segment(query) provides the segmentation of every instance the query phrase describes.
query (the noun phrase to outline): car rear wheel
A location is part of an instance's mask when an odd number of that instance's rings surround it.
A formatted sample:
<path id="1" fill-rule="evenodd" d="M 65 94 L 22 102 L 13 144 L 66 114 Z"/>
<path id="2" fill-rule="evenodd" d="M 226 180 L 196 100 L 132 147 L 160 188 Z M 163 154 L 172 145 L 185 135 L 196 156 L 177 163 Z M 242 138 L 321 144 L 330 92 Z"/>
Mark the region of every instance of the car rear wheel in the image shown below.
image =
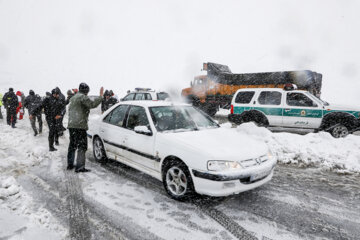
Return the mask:
<path id="1" fill-rule="evenodd" d="M 349 133 L 349 131 L 347 127 L 341 124 L 340 124 L 336 126 L 331 130 L 331 135 L 335 138 L 341 138 L 346 137 Z"/>
<path id="2" fill-rule="evenodd" d="M 93 152 L 94 158 L 98 161 L 106 161 L 107 159 L 104 147 L 102 142 L 99 137 L 96 137 L 93 142 Z"/>
<path id="3" fill-rule="evenodd" d="M 169 195 L 173 198 L 177 200 L 185 200 L 192 196 L 194 192 L 193 183 L 191 178 L 190 173 L 186 165 L 180 161 L 175 161 L 165 166 L 163 173 L 163 182 L 165 189 Z"/>

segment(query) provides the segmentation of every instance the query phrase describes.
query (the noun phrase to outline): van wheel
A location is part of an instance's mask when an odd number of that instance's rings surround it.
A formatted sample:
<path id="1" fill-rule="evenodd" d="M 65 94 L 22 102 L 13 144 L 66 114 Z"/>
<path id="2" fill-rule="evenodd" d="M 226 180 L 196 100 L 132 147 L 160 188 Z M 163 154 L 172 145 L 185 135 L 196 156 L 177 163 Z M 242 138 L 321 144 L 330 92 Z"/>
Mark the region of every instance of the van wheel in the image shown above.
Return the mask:
<path id="1" fill-rule="evenodd" d="M 341 124 L 338 125 L 332 129 L 330 131 L 331 135 L 335 138 L 342 138 L 346 137 L 349 133 L 349 131 L 347 127 Z"/>
<path id="2" fill-rule="evenodd" d="M 95 159 L 100 162 L 105 162 L 107 159 L 105 149 L 102 142 L 99 137 L 96 137 L 93 142 L 93 154 Z"/>
<path id="3" fill-rule="evenodd" d="M 194 193 L 194 189 L 192 179 L 189 171 L 186 165 L 182 162 L 178 160 L 173 161 L 169 161 L 171 162 L 165 166 L 163 172 L 163 181 L 164 187 L 166 191 L 173 199 L 181 201 L 189 199 Z"/>

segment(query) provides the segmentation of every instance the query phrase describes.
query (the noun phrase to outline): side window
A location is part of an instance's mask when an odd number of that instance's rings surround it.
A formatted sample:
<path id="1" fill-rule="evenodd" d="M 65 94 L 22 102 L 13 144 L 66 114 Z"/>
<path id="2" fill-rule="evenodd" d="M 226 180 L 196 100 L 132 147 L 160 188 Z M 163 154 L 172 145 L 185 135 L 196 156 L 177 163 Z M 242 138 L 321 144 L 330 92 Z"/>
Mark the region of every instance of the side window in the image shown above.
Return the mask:
<path id="1" fill-rule="evenodd" d="M 158 100 L 165 100 L 166 98 L 170 98 L 169 94 L 165 92 L 160 92 L 162 93 L 157 93 L 157 96 Z"/>
<path id="2" fill-rule="evenodd" d="M 130 109 L 129 114 L 127 120 L 126 128 L 133 130 L 136 126 L 148 126 L 149 124 L 148 118 L 147 117 L 146 112 L 144 108 L 139 106 L 132 106 Z"/>
<path id="3" fill-rule="evenodd" d="M 282 93 L 275 91 L 264 91 L 260 93 L 258 100 L 259 104 L 264 105 L 280 105 L 281 103 L 281 101 Z"/>
<path id="4" fill-rule="evenodd" d="M 102 120 L 105 122 L 109 123 L 111 118 L 112 112 L 111 112 Z"/>
<path id="5" fill-rule="evenodd" d="M 247 92 L 243 91 L 245 92 L 239 92 L 236 97 L 235 99 L 235 103 L 244 104 L 249 104 L 251 101 L 255 93 L 254 91 L 245 91 Z"/>
<path id="6" fill-rule="evenodd" d="M 152 100 L 151 94 L 147 93 L 145 95 L 145 99 L 148 100 Z"/>
<path id="7" fill-rule="evenodd" d="M 127 108 L 128 110 L 128 105 L 121 105 L 116 108 L 109 114 L 108 114 L 104 120 L 104 122 L 108 122 L 107 123 L 122 127 L 123 126 L 123 122 L 126 114 Z"/>
<path id="8" fill-rule="evenodd" d="M 309 107 L 317 107 L 317 104 L 312 101 L 312 100 L 302 93 L 287 93 L 287 97 L 286 99 L 287 105 L 292 106 Z"/>
<path id="9" fill-rule="evenodd" d="M 137 93 L 135 97 L 135 100 L 146 100 L 144 98 L 144 94 L 142 93 Z"/>
<path id="10" fill-rule="evenodd" d="M 129 101 L 134 99 L 135 94 L 133 93 L 130 94 L 123 98 L 124 101 Z"/>

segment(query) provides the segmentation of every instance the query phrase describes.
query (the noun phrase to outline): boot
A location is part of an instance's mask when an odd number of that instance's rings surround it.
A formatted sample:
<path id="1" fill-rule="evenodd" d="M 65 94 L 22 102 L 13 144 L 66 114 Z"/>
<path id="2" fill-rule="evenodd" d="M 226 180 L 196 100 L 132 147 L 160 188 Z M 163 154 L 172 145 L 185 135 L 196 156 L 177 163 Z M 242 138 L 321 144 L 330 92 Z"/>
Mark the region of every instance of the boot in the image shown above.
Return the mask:
<path id="1" fill-rule="evenodd" d="M 49 147 L 49 151 L 53 152 L 51 151 L 57 151 L 57 149 L 52 146 Z"/>

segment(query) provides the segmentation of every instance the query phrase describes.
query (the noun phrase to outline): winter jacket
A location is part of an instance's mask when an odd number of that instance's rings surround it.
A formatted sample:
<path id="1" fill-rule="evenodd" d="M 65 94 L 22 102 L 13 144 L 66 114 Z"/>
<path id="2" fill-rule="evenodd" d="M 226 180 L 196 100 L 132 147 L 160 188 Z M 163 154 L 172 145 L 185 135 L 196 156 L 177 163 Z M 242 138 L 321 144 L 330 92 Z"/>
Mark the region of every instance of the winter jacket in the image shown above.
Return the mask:
<path id="1" fill-rule="evenodd" d="M 42 100 L 40 96 L 38 95 L 30 95 L 26 97 L 24 103 L 24 107 L 28 109 L 29 113 L 29 115 L 36 115 L 40 113 L 41 111 Z"/>
<path id="2" fill-rule="evenodd" d="M 101 105 L 101 111 L 104 112 L 110 108 L 118 102 L 114 97 L 110 97 L 109 99 L 104 98 Z"/>
<path id="3" fill-rule="evenodd" d="M 3 96 L 0 92 L 0 107 L 3 105 L 2 100 Z"/>
<path id="4" fill-rule="evenodd" d="M 14 111 L 15 109 L 15 112 L 19 104 L 18 99 L 14 92 L 10 92 L 10 91 L 4 94 L 2 101 L 3 100 L 4 107 Z"/>
<path id="5" fill-rule="evenodd" d="M 78 92 L 70 99 L 69 109 L 69 113 L 68 128 L 70 128 L 83 129 L 88 130 L 88 118 L 90 111 L 91 108 L 96 108 L 101 102 L 103 98 L 99 97 L 92 101 L 89 97 L 82 93 Z"/>
<path id="6" fill-rule="evenodd" d="M 44 99 L 40 108 L 41 109 L 43 108 L 47 119 L 53 120 L 58 115 L 62 116 L 62 111 L 64 106 L 60 98 L 58 99 L 52 96 L 48 97 L 47 97 Z M 34 110 L 37 111 L 38 109 Z"/>

